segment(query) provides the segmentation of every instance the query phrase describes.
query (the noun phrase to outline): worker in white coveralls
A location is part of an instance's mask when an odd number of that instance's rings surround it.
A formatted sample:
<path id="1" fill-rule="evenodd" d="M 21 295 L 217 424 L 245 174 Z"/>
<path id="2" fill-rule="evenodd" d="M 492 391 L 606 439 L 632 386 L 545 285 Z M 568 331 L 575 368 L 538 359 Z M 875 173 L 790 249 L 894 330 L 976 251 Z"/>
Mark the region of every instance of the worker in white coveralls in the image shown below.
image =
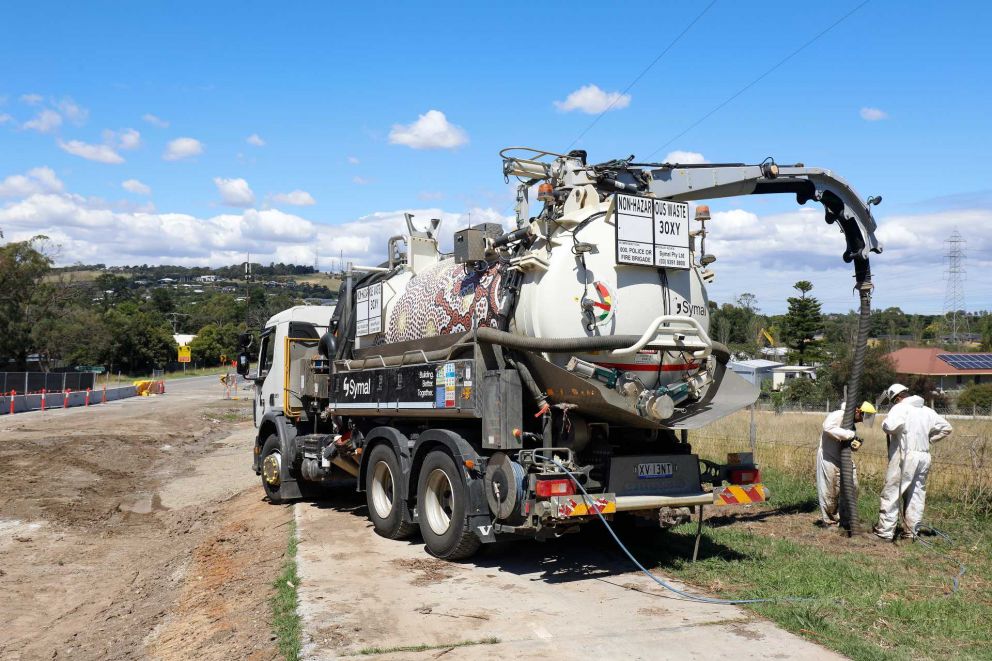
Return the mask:
<path id="1" fill-rule="evenodd" d="M 846 442 L 851 442 L 852 448 L 856 450 L 860 445 L 856 432 L 841 426 L 844 413 L 844 405 L 839 409 L 834 411 L 827 416 L 823 424 L 820 443 L 816 456 L 816 481 L 821 515 L 820 524 L 826 526 L 839 524 L 838 508 L 840 487 L 841 446 Z M 874 415 L 877 411 L 871 403 L 865 401 L 855 410 L 854 423 L 862 423 L 866 415 Z"/>
<path id="2" fill-rule="evenodd" d="M 889 462 L 880 500 L 879 520 L 873 531 L 880 539 L 893 540 L 899 516 L 900 504 L 904 504 L 904 526 L 901 537 L 913 539 L 923 518 L 926 493 L 926 483 L 931 463 L 930 444 L 947 437 L 952 431 L 951 425 L 931 408 L 924 405 L 924 400 L 919 396 L 911 395 L 906 387 L 900 384 L 894 384 L 885 392 L 885 397 L 894 404 L 881 426 L 888 437 Z"/>

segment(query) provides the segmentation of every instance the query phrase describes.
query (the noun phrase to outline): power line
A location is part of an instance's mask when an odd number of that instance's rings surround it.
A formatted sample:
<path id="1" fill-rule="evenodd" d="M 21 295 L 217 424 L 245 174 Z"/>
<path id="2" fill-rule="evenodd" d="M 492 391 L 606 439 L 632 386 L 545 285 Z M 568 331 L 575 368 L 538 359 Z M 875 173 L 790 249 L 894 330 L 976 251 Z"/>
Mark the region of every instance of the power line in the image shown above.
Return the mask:
<path id="1" fill-rule="evenodd" d="M 813 37 L 735 93 L 719 104 L 690 126 L 648 155 L 646 160 L 650 160 L 654 155 L 661 151 L 686 134 L 762 80 L 815 42 L 867 4 L 870 0 L 863 1 L 826 28 Z"/>
<path id="2" fill-rule="evenodd" d="M 592 121 L 568 146 L 565 150 L 566 153 L 594 127 L 607 112 L 611 110 L 616 103 L 652 68 L 672 49 L 675 45 L 713 6 L 717 0 L 712 0 L 668 45 L 661 53 L 638 74 L 631 83 L 624 88 L 621 93 L 616 96 L 607 107 L 596 116 Z"/>

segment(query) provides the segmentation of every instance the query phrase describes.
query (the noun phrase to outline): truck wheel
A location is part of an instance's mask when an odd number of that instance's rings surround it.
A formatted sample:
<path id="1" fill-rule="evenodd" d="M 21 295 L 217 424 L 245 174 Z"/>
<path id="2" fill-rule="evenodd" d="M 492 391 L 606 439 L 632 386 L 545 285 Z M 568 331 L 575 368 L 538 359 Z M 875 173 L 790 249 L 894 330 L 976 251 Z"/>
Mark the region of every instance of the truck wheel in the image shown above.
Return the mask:
<path id="1" fill-rule="evenodd" d="M 374 447 L 369 456 L 365 484 L 369 517 L 377 534 L 389 539 L 402 539 L 410 536 L 416 529 L 414 524 L 403 521 L 402 504 L 399 479 L 402 474 L 398 459 L 390 446 L 384 444 Z"/>
<path id="2" fill-rule="evenodd" d="M 264 443 L 261 454 L 261 472 L 262 484 L 267 497 L 272 504 L 281 504 L 286 502 L 281 493 L 281 477 L 283 457 L 281 451 L 281 446 L 277 434 L 270 434 Z"/>
<path id="3" fill-rule="evenodd" d="M 466 515 L 468 493 L 459 470 L 451 457 L 442 451 L 432 451 L 426 458 L 421 468 L 418 483 L 418 497 L 419 527 L 429 552 L 437 557 L 450 560 L 467 558 L 477 551 L 482 541 L 467 526 Z"/>

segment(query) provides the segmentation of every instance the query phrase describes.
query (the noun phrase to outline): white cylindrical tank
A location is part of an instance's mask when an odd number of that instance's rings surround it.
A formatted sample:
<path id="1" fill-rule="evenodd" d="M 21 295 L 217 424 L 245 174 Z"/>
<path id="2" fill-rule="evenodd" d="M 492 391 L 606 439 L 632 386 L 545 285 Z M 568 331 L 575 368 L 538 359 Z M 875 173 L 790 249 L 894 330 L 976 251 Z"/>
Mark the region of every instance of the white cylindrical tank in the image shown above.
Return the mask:
<path id="1" fill-rule="evenodd" d="M 660 315 L 692 316 L 708 331 L 708 300 L 698 269 L 664 269 L 616 264 L 616 228 L 607 213 L 608 201 L 562 216 L 549 241 L 541 237 L 530 249 L 542 266 L 526 270 L 509 330 L 520 335 L 550 338 L 582 337 L 602 335 L 642 335 Z M 359 337 L 357 348 L 410 341 L 467 331 L 476 326 L 495 326 L 503 295 L 500 285 L 508 267 L 505 263 L 495 263 L 480 271 L 446 258 L 414 275 L 407 270 L 382 282 L 381 289 L 382 331 Z M 626 356 L 610 356 L 609 351 L 577 356 L 581 359 L 635 374 L 649 388 L 679 380 L 700 366 L 688 353 L 644 351 Z M 571 356 L 554 354 L 545 357 L 563 367 Z M 581 221 L 595 215 L 593 219 L 581 227 Z"/>

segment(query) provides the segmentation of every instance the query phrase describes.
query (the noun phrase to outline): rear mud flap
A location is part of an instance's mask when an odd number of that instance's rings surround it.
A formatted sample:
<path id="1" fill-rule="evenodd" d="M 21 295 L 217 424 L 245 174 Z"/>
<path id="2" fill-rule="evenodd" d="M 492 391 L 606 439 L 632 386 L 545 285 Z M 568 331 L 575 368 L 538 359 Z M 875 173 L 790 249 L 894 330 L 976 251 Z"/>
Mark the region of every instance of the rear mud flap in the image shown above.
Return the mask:
<path id="1" fill-rule="evenodd" d="M 469 527 L 483 543 L 491 543 L 496 541 L 495 526 L 492 518 L 488 515 L 477 515 L 468 517 Z"/>

